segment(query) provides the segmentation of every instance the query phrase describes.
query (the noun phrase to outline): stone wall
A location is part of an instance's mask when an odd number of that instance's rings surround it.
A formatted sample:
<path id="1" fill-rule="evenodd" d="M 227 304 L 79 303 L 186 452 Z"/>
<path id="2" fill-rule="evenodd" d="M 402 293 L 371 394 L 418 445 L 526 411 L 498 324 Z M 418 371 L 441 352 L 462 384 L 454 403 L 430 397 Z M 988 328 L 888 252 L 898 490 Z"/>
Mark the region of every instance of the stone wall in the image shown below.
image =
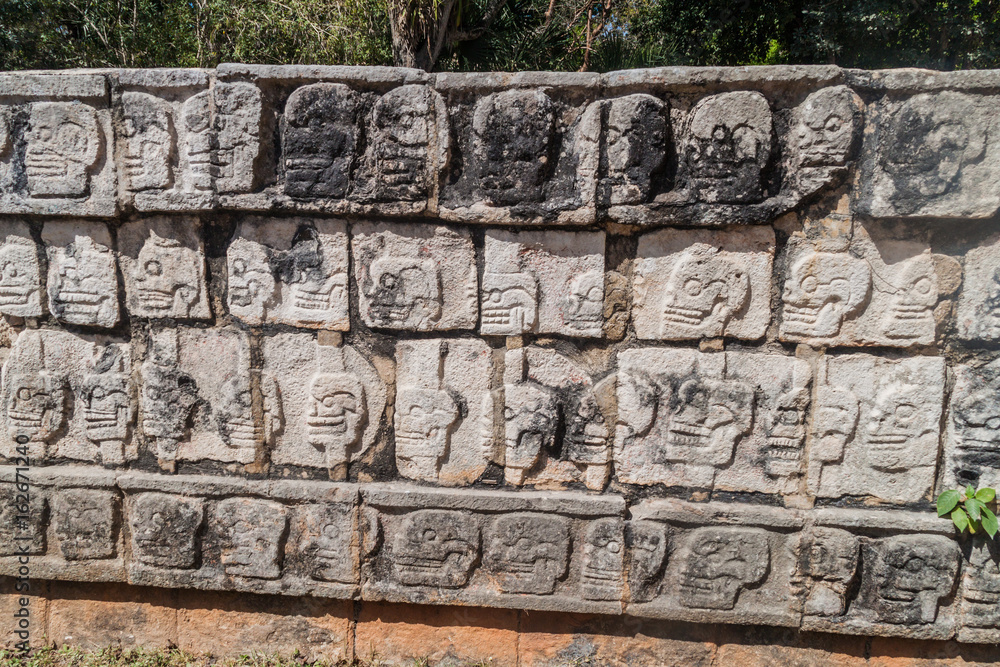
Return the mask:
<path id="1" fill-rule="evenodd" d="M 0 491 L 0 575 L 16 575 L 26 548 L 33 579 L 362 601 L 578 613 L 978 643 L 1000 642 L 1000 571 L 993 543 L 962 538 L 932 510 L 936 492 L 956 485 L 1000 483 L 1000 226 L 1000 72 L 853 71 L 830 67 L 642 70 L 607 74 L 432 74 L 398 69 L 224 65 L 215 70 L 118 70 L 0 75 L 0 312 L 4 317 Z"/>

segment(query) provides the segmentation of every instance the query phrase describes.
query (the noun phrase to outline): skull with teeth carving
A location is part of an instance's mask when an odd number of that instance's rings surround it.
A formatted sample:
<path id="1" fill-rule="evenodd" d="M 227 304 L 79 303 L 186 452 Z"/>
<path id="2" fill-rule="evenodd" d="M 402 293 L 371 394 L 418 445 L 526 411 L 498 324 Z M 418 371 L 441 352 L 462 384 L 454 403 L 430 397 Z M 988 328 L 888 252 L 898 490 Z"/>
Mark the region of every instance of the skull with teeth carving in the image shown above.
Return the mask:
<path id="1" fill-rule="evenodd" d="M 865 303 L 871 288 L 871 270 L 865 261 L 843 253 L 811 252 L 799 259 L 793 264 L 783 292 L 784 313 L 781 327 L 783 333 L 795 336 L 820 337 L 832 337 L 838 335 L 845 319 L 855 314 Z"/>
<path id="2" fill-rule="evenodd" d="M 746 272 L 729 259 L 717 254 L 701 254 L 685 253 L 677 262 L 668 279 L 662 305 L 663 313 L 662 330 L 666 338 L 677 333 L 698 337 L 722 335 L 729 320 L 744 307 L 749 295 L 749 280 Z"/>

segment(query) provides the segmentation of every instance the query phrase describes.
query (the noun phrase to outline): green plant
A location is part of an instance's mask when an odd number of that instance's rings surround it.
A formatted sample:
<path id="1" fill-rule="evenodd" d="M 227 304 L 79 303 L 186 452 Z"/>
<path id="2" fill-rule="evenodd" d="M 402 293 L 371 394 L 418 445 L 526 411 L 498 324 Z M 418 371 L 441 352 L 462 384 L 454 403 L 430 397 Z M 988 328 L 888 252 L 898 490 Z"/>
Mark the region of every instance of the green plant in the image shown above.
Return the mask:
<path id="1" fill-rule="evenodd" d="M 998 519 L 995 513 L 987 505 L 995 502 L 996 493 L 994 489 L 985 487 L 977 490 L 970 485 L 963 490 L 948 490 L 941 493 L 937 500 L 937 510 L 939 516 L 949 515 L 960 532 L 968 530 L 971 535 L 984 530 L 992 539 L 998 531 Z"/>

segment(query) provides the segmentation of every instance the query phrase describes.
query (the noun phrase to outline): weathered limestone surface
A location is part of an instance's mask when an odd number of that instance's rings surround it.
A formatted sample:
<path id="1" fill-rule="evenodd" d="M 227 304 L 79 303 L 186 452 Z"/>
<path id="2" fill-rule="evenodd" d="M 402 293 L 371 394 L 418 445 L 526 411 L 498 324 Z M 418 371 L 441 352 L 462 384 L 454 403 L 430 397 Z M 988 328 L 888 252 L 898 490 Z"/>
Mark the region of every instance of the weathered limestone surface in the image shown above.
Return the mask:
<path id="1" fill-rule="evenodd" d="M 764 625 L 840 634 L 993 643 L 1000 641 L 1000 556 L 994 542 L 961 536 L 933 511 L 932 499 L 947 487 L 1000 484 L 1000 266 L 998 73 L 863 72 L 830 67 L 670 68 L 600 74 L 436 74 L 388 68 L 223 65 L 215 70 L 117 70 L 0 74 L 0 575 L 15 576 L 26 552 L 33 578 L 362 601 L 373 606 L 412 603 L 653 618 L 684 623 Z"/>

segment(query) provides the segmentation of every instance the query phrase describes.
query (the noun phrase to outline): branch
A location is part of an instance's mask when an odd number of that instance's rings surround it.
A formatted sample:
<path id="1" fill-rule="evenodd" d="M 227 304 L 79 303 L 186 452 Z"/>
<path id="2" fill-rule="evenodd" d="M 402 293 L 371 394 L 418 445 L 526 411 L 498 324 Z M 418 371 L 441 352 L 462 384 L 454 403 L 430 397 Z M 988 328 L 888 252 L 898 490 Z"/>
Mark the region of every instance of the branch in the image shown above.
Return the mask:
<path id="1" fill-rule="evenodd" d="M 451 22 L 451 13 L 456 0 L 447 0 L 444 8 L 439 15 L 439 22 L 437 34 L 435 41 L 429 45 L 432 49 L 431 54 L 431 65 L 436 64 L 442 49 L 447 40 L 446 39 L 448 27 Z"/>
<path id="2" fill-rule="evenodd" d="M 470 30 L 462 31 L 453 31 L 450 35 L 449 42 L 470 41 L 479 38 L 485 33 L 496 19 L 502 9 L 506 4 L 507 0 L 491 0 L 491 3 L 478 26 Z"/>

